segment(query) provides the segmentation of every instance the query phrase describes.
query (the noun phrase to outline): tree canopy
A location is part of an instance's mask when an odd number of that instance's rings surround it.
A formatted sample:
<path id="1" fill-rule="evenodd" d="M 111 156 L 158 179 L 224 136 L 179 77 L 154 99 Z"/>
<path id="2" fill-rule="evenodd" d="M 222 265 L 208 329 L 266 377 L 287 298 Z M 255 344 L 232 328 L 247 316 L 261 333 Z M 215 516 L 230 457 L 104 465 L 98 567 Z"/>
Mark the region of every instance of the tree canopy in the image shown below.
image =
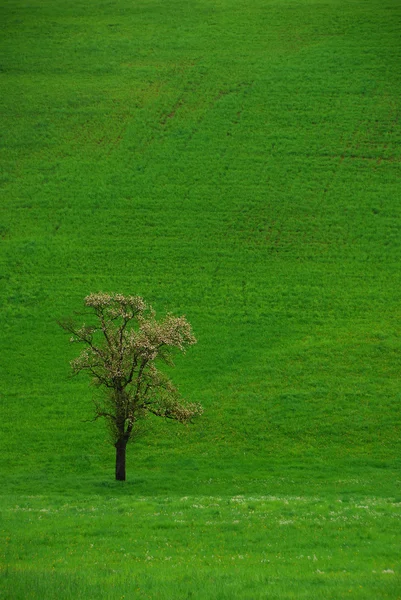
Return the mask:
<path id="1" fill-rule="evenodd" d="M 78 327 L 72 318 L 59 323 L 71 335 L 70 341 L 84 346 L 78 356 L 70 362 L 74 373 L 86 372 L 96 386 L 104 388 L 103 400 L 95 399 L 95 419 L 103 417 L 107 420 L 116 450 L 116 479 L 125 479 L 125 451 L 127 443 L 133 436 L 136 424 L 150 414 L 184 423 L 190 422 L 204 411 L 199 403 L 185 403 L 170 380 L 158 367 L 161 362 L 173 367 L 174 352 L 185 352 L 188 347 L 196 343 L 191 327 L 184 316 L 177 317 L 170 314 L 157 321 L 155 311 L 139 296 L 125 296 L 120 294 L 92 293 L 85 298 L 84 303 L 88 313 L 88 322 Z"/>

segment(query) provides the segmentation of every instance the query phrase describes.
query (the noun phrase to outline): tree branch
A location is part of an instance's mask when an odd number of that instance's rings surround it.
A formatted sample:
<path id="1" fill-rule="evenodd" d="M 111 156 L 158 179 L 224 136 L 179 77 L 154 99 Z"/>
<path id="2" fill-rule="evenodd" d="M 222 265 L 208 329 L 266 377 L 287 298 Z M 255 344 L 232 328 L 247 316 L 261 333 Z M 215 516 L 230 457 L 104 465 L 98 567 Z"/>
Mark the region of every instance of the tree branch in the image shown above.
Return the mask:
<path id="1" fill-rule="evenodd" d="M 94 422 L 98 420 L 99 418 L 104 417 L 108 418 L 114 421 L 116 421 L 116 420 L 115 416 L 110 413 L 103 411 L 99 411 L 98 413 L 97 411 L 93 419 L 88 419 L 83 421 L 86 422 Z"/>

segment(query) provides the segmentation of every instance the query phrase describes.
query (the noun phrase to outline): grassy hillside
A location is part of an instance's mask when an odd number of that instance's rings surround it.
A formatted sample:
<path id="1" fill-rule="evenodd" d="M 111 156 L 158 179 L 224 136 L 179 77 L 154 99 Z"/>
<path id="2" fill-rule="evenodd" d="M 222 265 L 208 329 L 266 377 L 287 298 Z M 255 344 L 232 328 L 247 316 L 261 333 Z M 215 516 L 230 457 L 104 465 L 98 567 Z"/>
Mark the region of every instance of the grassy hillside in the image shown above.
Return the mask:
<path id="1" fill-rule="evenodd" d="M 125 598 L 399 598 L 400 417 L 401 143 L 401 8 L 397 0 L 303 0 L 139 1 L 10 2 L 0 7 L 1 48 L 0 149 L 1 172 L 0 253 L 0 396 L 1 533 L 2 597 L 9 598 Z M 83 297 L 93 291 L 141 294 L 159 311 L 186 314 L 200 343 L 178 361 L 172 377 L 186 398 L 203 403 L 206 412 L 193 428 L 150 421 L 148 432 L 129 448 L 126 485 L 113 482 L 113 452 L 101 423 L 90 423 L 92 390 L 84 379 L 68 377 L 73 350 L 55 320 L 82 308 Z"/>

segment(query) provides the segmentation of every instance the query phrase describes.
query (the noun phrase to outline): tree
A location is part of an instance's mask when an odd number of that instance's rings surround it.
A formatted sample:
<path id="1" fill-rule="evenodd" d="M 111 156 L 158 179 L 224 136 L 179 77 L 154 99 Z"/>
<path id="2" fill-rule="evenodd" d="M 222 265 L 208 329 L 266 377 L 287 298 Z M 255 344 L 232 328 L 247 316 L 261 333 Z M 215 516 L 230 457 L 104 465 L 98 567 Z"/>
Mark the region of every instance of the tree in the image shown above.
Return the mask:
<path id="1" fill-rule="evenodd" d="M 163 319 L 157 322 L 155 312 L 138 296 L 126 296 L 118 294 L 95 293 L 86 297 L 84 302 L 90 314 L 90 324 L 76 325 L 73 319 L 58 322 L 62 328 L 71 334 L 70 342 L 84 345 L 81 352 L 71 363 L 73 373 L 87 372 L 96 386 L 103 388 L 102 400 L 95 400 L 95 420 L 101 417 L 105 418 L 109 426 L 112 441 L 116 449 L 116 461 L 115 476 L 117 480 L 126 480 L 126 445 L 134 436 L 140 422 L 150 414 L 184 423 L 191 422 L 194 417 L 201 414 L 203 409 L 198 403 L 184 403 L 169 378 L 155 366 L 162 362 L 173 367 L 173 356 L 175 351 L 185 352 L 187 347 L 196 343 L 191 327 L 184 316 L 178 317 L 169 314 Z"/>

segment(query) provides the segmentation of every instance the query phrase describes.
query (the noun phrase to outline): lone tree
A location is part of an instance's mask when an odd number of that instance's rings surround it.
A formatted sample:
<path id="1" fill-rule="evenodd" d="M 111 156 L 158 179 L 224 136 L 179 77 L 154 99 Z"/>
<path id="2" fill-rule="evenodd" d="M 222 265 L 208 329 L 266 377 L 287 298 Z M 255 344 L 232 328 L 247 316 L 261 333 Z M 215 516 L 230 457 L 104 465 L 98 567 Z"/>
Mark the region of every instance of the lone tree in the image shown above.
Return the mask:
<path id="1" fill-rule="evenodd" d="M 140 421 L 150 414 L 186 423 L 202 413 L 202 407 L 195 403 L 184 403 L 172 383 L 156 366 L 160 361 L 172 366 L 174 350 L 185 352 L 187 347 L 196 343 L 191 327 L 184 316 L 175 317 L 170 314 L 158 322 L 152 308 L 147 306 L 141 297 L 116 294 L 95 293 L 85 297 L 85 305 L 88 309 L 91 323 L 77 326 L 73 319 L 60 322 L 61 327 L 71 334 L 70 342 L 84 345 L 78 357 L 70 362 L 74 373 L 87 372 L 95 385 L 105 389 L 103 400 L 95 400 L 95 420 L 103 416 L 107 420 L 116 452 L 116 462 L 115 475 L 117 480 L 126 480 L 126 448 L 128 441 L 132 439 Z"/>

